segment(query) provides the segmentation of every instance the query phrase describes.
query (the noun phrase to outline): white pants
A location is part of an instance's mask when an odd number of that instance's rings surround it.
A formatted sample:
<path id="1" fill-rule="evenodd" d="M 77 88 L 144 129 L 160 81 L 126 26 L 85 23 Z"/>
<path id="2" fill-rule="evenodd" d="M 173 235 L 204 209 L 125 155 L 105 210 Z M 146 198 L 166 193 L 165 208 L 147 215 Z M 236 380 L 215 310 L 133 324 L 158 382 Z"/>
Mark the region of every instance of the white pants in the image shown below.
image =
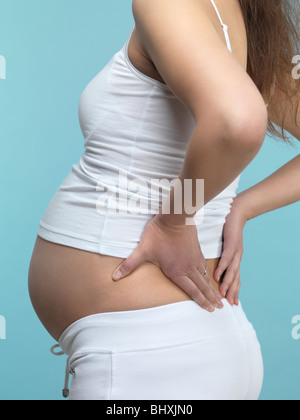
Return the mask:
<path id="1" fill-rule="evenodd" d="M 59 344 L 64 354 L 69 355 L 66 381 L 70 372 L 73 376 L 70 393 L 70 400 L 257 400 L 261 392 L 263 377 L 263 364 L 260 345 L 253 327 L 247 320 L 240 303 L 239 307 L 232 307 L 223 299 L 224 309 L 209 313 L 192 300 L 143 310 L 97 314 L 81 319 L 68 327 L 59 339 Z"/>

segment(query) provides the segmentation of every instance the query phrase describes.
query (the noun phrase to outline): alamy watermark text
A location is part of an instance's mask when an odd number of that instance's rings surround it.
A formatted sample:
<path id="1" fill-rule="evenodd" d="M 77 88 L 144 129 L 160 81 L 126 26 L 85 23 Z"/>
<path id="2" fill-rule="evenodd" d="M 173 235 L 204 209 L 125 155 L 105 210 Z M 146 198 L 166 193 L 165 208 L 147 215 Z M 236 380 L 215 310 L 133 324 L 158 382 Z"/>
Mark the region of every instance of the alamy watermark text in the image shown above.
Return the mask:
<path id="1" fill-rule="evenodd" d="M 6 321 L 5 317 L 4 317 L 0 315 L 0 340 L 5 340 L 6 338 Z"/>
<path id="2" fill-rule="evenodd" d="M 4 56 L 0 55 L 0 79 L 6 79 L 6 60 Z"/>

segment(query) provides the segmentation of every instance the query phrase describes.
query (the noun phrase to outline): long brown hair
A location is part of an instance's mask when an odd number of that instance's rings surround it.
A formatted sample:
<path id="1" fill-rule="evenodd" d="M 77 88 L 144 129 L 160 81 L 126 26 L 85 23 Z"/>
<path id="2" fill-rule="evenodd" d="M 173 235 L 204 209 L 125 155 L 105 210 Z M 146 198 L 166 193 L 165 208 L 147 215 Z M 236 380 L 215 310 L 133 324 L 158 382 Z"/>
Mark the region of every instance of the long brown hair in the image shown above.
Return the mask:
<path id="1" fill-rule="evenodd" d="M 295 110 L 295 122 L 297 125 L 297 114 L 299 105 L 300 91 L 300 82 L 291 76 L 295 65 L 292 58 L 300 54 L 299 43 L 299 27 L 300 5 L 299 0 L 239 0 L 243 14 L 246 26 L 248 38 L 248 66 L 247 71 L 263 96 L 268 102 L 272 96 L 275 82 L 277 94 L 276 97 L 280 97 L 290 102 Z M 271 115 L 278 115 L 283 118 L 282 125 L 284 121 L 283 111 L 278 109 L 279 104 L 276 98 L 269 104 L 269 119 L 268 132 L 273 137 L 288 140 L 285 134 L 284 129 L 278 130 L 273 123 L 271 119 Z"/>

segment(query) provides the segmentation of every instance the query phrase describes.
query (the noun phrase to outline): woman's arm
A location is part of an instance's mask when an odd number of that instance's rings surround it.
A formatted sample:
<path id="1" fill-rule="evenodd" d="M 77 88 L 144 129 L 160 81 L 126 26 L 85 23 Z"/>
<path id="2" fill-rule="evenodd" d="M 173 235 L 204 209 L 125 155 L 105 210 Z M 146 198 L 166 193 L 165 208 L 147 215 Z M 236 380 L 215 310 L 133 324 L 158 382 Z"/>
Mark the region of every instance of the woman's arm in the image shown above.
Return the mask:
<path id="1" fill-rule="evenodd" d="M 179 179 L 183 188 L 184 198 L 184 180 L 192 180 L 192 196 L 188 202 L 196 203 L 196 180 L 205 180 L 204 201 L 190 214 L 183 211 L 178 216 L 174 210 L 174 188 L 170 194 L 170 214 L 158 214 L 147 228 L 138 247 L 130 257 L 119 267 L 120 275 L 124 278 L 145 261 L 153 262 L 159 266 L 166 275 L 201 305 L 213 300 L 212 288 L 208 287 L 208 275 L 204 280 L 205 261 L 198 243 L 196 228 L 186 225 L 186 218 L 190 219 L 200 210 L 203 205 L 211 200 L 229 185 L 255 157 L 263 143 L 267 128 L 267 113 L 263 99 L 250 77 L 227 48 L 210 19 L 202 3 L 197 0 L 133 0 L 133 9 L 137 32 L 142 41 L 143 45 L 163 79 L 174 94 L 191 112 L 195 120 L 195 129 L 190 140 L 183 167 Z M 207 300 L 203 302 L 203 293 Z"/>
<path id="2" fill-rule="evenodd" d="M 261 215 L 296 202 L 300 200 L 300 154 L 268 178 L 251 188 L 238 195 L 233 204 L 231 212 L 228 216 L 226 222 L 224 229 L 224 248 L 222 257 L 214 276 L 215 280 L 219 282 L 223 276 L 220 291 L 223 297 L 226 297 L 231 304 L 238 304 L 239 291 L 241 286 L 240 275 L 240 265 L 243 253 L 243 230 L 247 221 Z M 278 105 L 276 113 L 272 112 L 271 115 L 272 119 L 278 126 L 281 121 L 281 127 L 288 131 L 298 140 L 300 140 L 300 110 L 299 108 L 300 98 L 295 97 L 288 101 L 284 100 L 282 94 L 276 90 L 272 99 Z M 297 113 L 294 112 L 298 109 Z"/>
<path id="3" fill-rule="evenodd" d="M 180 178 L 184 193 L 184 180 L 193 180 L 192 198 L 196 202 L 196 180 L 205 180 L 204 204 L 208 203 L 229 185 L 245 168 L 253 159 L 259 151 L 265 138 L 267 127 L 267 111 L 262 96 L 247 73 L 229 51 L 213 25 L 202 3 L 197 0 L 163 0 L 134 0 L 133 7 L 137 30 L 148 54 L 165 82 L 177 97 L 184 103 L 194 116 L 196 127 L 190 140 Z M 174 190 L 171 191 L 171 213 L 161 218 L 166 224 L 185 224 L 186 219 L 195 215 L 201 208 L 203 204 L 196 208 L 193 214 L 186 214 L 184 210 L 179 216 L 173 213 Z"/>
<path id="4" fill-rule="evenodd" d="M 289 162 L 272 175 L 253 187 L 239 194 L 237 201 L 239 202 L 240 209 L 248 221 L 261 215 L 294 203 L 300 200 L 300 153 L 298 156 Z"/>

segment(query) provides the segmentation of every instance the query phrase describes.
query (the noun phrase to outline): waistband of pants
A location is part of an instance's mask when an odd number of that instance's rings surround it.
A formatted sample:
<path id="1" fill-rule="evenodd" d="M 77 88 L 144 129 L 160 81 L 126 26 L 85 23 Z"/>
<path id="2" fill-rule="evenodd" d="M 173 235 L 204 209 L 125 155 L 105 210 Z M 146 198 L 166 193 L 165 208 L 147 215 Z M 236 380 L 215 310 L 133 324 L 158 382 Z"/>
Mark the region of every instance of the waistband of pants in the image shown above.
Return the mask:
<path id="1" fill-rule="evenodd" d="M 81 319 L 70 325 L 63 333 L 59 339 L 59 345 L 65 354 L 70 355 L 75 352 L 94 349 L 106 351 L 128 351 L 173 346 L 202 340 L 217 339 L 242 333 L 254 328 L 243 312 L 242 305 L 232 307 L 224 298 L 224 308 L 211 313 L 203 309 L 195 301 L 185 301 L 152 308 L 130 311 L 95 314 Z"/>

